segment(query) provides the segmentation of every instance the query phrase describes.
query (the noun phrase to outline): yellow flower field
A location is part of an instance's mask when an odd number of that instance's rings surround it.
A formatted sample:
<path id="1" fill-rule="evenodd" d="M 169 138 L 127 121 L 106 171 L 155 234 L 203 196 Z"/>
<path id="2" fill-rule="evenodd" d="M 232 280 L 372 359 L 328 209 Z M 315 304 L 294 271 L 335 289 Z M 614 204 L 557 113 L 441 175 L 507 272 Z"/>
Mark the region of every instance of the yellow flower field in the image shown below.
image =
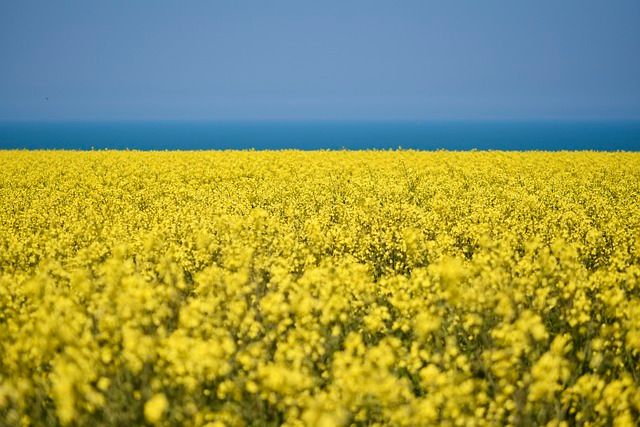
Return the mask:
<path id="1" fill-rule="evenodd" d="M 0 153 L 0 425 L 43 425 L 328 426 L 638 425 L 640 413 L 640 153 L 550 153 L 369 151 L 361 152 L 46 152 L 4 151 Z"/>

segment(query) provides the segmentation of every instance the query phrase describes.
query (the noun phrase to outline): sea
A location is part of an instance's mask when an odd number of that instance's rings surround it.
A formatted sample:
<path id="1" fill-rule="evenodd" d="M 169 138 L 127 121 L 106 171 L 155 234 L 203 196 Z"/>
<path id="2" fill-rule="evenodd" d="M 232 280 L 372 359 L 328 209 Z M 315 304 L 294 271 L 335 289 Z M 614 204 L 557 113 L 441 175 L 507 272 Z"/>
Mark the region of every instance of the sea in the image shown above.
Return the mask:
<path id="1" fill-rule="evenodd" d="M 551 150 L 640 151 L 640 121 L 40 121 L 0 121 L 0 149 L 91 150 L 281 150 L 288 149 L 311 150 L 392 150 L 403 149 L 428 150 Z"/>

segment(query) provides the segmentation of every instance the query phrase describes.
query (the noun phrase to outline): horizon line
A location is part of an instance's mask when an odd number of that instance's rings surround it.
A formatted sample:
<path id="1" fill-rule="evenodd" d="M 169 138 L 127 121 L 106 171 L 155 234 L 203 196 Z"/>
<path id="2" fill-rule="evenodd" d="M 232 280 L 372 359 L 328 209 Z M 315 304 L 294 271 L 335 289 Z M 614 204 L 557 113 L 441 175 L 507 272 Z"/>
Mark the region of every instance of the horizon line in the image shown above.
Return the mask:
<path id="1" fill-rule="evenodd" d="M 285 118 L 162 118 L 4 118 L 0 118 L 0 123 L 113 123 L 117 122 L 136 123 L 162 122 L 173 123 L 280 123 L 284 122 L 293 123 L 320 123 L 324 122 L 355 123 L 434 123 L 457 122 L 509 122 L 516 123 L 529 122 L 587 123 L 618 122 L 640 122 L 640 117 L 634 118 L 604 118 L 600 117 L 588 118 L 546 118 L 542 117 L 518 118 L 413 118 Z"/>

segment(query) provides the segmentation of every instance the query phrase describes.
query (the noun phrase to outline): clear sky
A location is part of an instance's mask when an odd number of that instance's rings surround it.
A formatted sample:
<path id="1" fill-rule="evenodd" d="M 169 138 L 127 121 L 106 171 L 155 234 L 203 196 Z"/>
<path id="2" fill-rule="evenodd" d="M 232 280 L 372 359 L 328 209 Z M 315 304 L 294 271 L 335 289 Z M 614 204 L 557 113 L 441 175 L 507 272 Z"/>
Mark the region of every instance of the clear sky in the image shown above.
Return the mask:
<path id="1" fill-rule="evenodd" d="M 528 1 L 328 0 L 316 1 L 294 0 L 127 1 L 1 0 L 0 5 L 0 119 L 510 119 L 640 119 L 640 0 L 544 0 Z"/>

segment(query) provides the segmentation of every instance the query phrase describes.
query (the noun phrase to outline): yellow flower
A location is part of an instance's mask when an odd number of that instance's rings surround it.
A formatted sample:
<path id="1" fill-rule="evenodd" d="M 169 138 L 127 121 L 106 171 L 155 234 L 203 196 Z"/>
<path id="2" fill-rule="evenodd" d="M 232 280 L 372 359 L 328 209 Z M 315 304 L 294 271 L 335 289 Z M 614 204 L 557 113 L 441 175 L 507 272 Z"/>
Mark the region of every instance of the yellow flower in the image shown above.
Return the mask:
<path id="1" fill-rule="evenodd" d="M 168 407 L 168 400 L 164 394 L 160 393 L 153 396 L 145 403 L 144 408 L 144 414 L 145 418 L 149 423 L 156 424 L 162 420 L 164 414 Z"/>
<path id="2" fill-rule="evenodd" d="M 238 427 L 252 424 L 327 427 L 357 423 L 375 426 L 466 425 L 633 425 L 640 406 L 636 362 L 640 352 L 640 205 L 640 153 L 556 152 L 422 152 L 402 150 L 353 152 L 54 152 L 0 151 L 0 424 L 14 425 L 123 423 L 176 424 Z M 171 390 L 171 404 L 161 391 Z"/>

